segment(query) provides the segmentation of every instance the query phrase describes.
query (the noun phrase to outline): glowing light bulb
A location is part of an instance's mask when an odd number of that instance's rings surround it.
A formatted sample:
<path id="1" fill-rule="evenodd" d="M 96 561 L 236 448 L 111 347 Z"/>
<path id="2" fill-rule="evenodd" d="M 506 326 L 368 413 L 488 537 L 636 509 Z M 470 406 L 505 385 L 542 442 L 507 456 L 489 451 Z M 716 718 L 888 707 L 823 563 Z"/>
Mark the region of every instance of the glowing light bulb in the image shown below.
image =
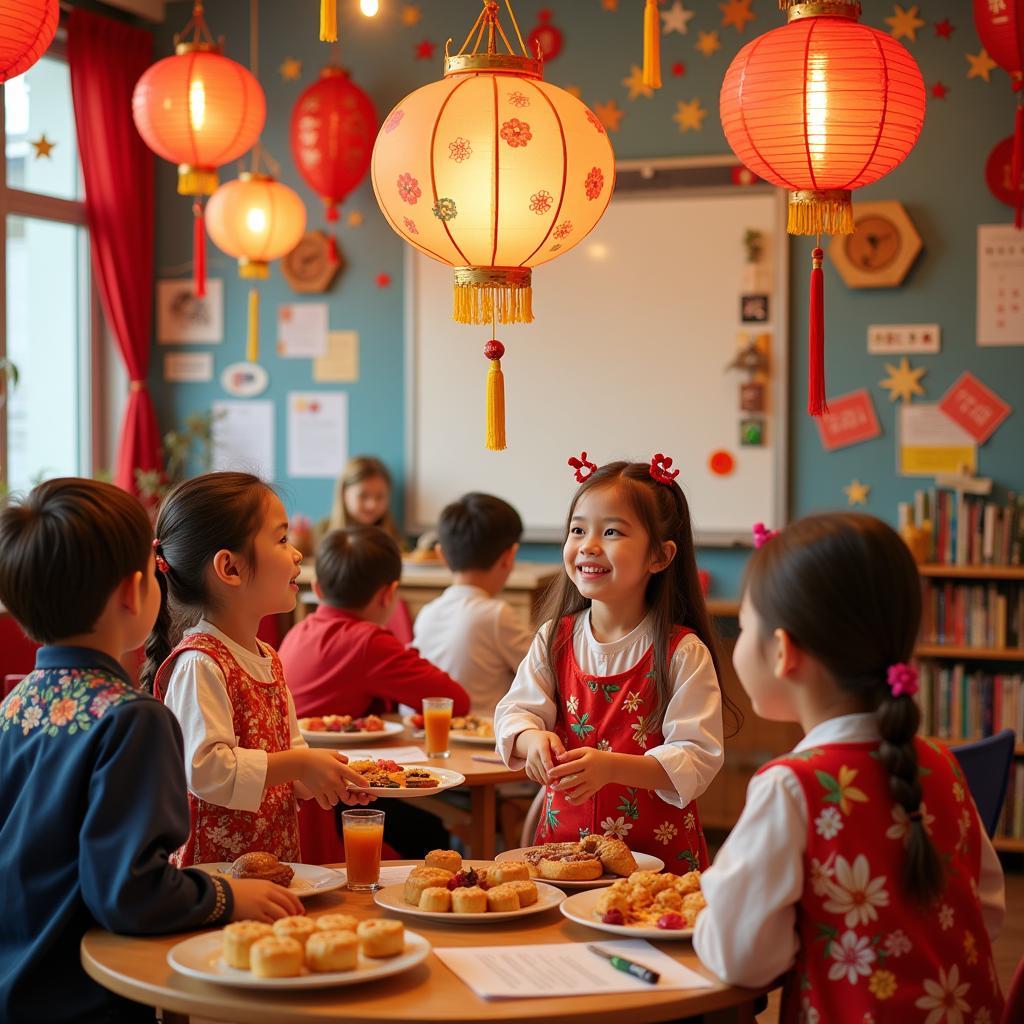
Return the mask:
<path id="1" fill-rule="evenodd" d="M 360 8 L 362 13 L 368 17 L 373 17 L 379 12 L 379 0 L 360 0 Z"/>
<path id="2" fill-rule="evenodd" d="M 194 79 L 189 86 L 189 111 L 191 127 L 195 130 L 202 130 L 205 120 L 205 88 L 202 79 Z"/>
<path id="3" fill-rule="evenodd" d="M 827 72 L 827 62 L 820 54 L 816 60 L 812 59 L 807 80 L 806 105 L 807 117 L 807 143 L 811 160 L 822 161 L 826 155 L 827 143 L 828 95 Z"/>
<path id="4" fill-rule="evenodd" d="M 260 234 L 265 232 L 267 227 L 267 221 L 266 214 L 263 208 L 259 207 L 251 207 L 246 214 L 246 225 L 250 232 L 254 234 Z"/>

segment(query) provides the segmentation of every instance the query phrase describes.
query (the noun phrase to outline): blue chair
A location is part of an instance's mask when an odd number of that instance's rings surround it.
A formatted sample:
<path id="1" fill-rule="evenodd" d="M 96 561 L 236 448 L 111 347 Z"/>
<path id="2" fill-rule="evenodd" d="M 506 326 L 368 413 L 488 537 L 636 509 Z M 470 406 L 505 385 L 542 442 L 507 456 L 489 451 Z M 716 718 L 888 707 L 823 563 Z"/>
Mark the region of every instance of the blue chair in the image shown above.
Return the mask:
<path id="1" fill-rule="evenodd" d="M 1015 736 L 1013 730 L 1005 729 L 994 735 L 971 743 L 949 748 L 960 764 L 983 823 L 989 836 L 993 836 L 997 827 L 1008 787 L 1010 767 L 1014 756 Z"/>

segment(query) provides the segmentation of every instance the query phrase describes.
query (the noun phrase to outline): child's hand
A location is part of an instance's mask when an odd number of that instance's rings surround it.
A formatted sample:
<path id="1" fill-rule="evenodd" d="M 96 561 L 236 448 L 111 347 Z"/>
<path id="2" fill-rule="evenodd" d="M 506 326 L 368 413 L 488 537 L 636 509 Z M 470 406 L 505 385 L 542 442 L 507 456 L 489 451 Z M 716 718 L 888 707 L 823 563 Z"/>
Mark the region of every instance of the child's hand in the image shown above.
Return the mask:
<path id="1" fill-rule="evenodd" d="M 558 756 L 558 764 L 548 774 L 554 789 L 565 794 L 566 801 L 571 804 L 580 804 L 591 798 L 602 788 L 613 780 L 614 755 L 608 752 L 587 748 L 575 748 Z"/>
<path id="2" fill-rule="evenodd" d="M 524 744 L 527 748 L 525 770 L 529 779 L 542 785 L 550 784 L 549 774 L 553 768 L 557 757 L 565 754 L 565 749 L 559 737 L 553 732 L 537 730 L 532 730 L 524 735 Z"/>
<path id="3" fill-rule="evenodd" d="M 369 785 L 365 778 L 347 767 L 347 757 L 339 752 L 325 749 L 308 749 L 301 752 L 300 771 L 295 781 L 304 786 L 323 809 L 329 809 L 341 801 L 347 803 L 352 802 L 349 792 L 349 785 L 364 788 Z"/>
<path id="4" fill-rule="evenodd" d="M 286 916 L 305 914 L 302 903 L 292 892 L 277 883 L 254 879 L 228 879 L 233 896 L 232 920 L 255 920 L 267 923 Z"/>

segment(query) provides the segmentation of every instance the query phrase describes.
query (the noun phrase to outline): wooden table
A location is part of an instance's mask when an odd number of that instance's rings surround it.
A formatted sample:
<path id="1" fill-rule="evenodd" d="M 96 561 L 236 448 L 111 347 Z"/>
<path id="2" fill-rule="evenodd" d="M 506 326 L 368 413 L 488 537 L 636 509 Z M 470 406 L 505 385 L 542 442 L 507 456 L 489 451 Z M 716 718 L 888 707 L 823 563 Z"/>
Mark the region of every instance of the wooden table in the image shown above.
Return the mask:
<path id="1" fill-rule="evenodd" d="M 719 983 L 708 989 L 525 1000 L 481 1000 L 432 954 L 424 963 L 400 975 L 356 986 L 290 993 L 229 988 L 179 975 L 166 963 L 167 951 L 185 935 L 150 938 L 123 937 L 95 928 L 84 936 L 80 949 L 84 969 L 97 983 L 124 997 L 165 1010 L 165 1024 L 187 1024 L 190 1014 L 240 1024 L 306 1024 L 313 1021 L 352 1024 L 363 1022 L 488 1024 L 529 1019 L 560 1024 L 643 1024 L 704 1014 L 705 1024 L 746 1024 L 753 1021 L 753 1001 L 761 991 L 735 988 Z M 606 935 L 565 919 L 556 909 L 512 925 L 470 926 L 445 925 L 383 911 L 372 902 L 372 896 L 343 891 L 318 896 L 306 902 L 310 915 L 342 911 L 357 917 L 398 917 L 411 929 L 425 936 L 434 947 L 555 943 L 597 941 Z M 713 977 L 701 966 L 688 941 L 655 943 L 662 950 L 702 975 Z"/>

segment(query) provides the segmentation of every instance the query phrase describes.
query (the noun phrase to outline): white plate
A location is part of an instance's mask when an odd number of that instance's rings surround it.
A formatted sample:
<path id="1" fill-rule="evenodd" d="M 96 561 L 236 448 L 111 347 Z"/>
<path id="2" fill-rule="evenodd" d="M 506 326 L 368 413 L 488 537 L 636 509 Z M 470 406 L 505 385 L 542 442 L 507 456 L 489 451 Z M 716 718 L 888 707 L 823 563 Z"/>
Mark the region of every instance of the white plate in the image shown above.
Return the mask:
<path id="1" fill-rule="evenodd" d="M 560 905 L 561 913 L 569 919 L 592 928 L 626 938 L 647 938 L 662 941 L 688 939 L 693 936 L 693 928 L 687 928 L 675 930 L 652 927 L 639 927 L 605 924 L 595 916 L 595 909 L 601 894 L 598 889 L 574 894 L 566 898 Z"/>
<path id="2" fill-rule="evenodd" d="M 564 889 L 583 890 L 599 888 L 608 886 L 618 880 L 621 876 L 607 874 L 597 879 L 583 881 L 543 879 L 547 883 Z M 633 855 L 637 864 L 637 870 L 653 871 L 658 872 L 664 869 L 666 862 L 655 856 L 634 851 Z M 496 855 L 495 861 L 524 860 L 527 853 L 537 847 L 530 847 L 502 852 Z M 535 877 L 535 881 L 542 880 Z"/>
<path id="3" fill-rule="evenodd" d="M 459 731 L 455 730 L 451 730 L 449 734 L 452 741 L 460 743 L 483 746 L 493 749 L 496 747 L 496 740 L 494 736 L 487 737 Z"/>
<path id="4" fill-rule="evenodd" d="M 388 886 L 377 891 L 374 897 L 375 902 L 383 908 L 416 917 L 432 919 L 442 923 L 480 925 L 524 917 L 554 909 L 565 899 L 565 894 L 553 886 L 535 880 L 538 892 L 538 899 L 534 904 L 516 911 L 474 913 L 433 912 L 421 910 L 404 902 L 404 883 Z"/>
<path id="5" fill-rule="evenodd" d="M 314 973 L 304 968 L 300 976 L 285 978 L 259 978 L 248 971 L 228 966 L 222 958 L 222 932 L 204 933 L 176 944 L 168 951 L 167 960 L 171 967 L 182 974 L 203 980 L 236 987 L 268 989 L 308 989 L 357 984 L 397 974 L 413 968 L 427 958 L 431 949 L 429 941 L 421 935 L 407 930 L 405 934 L 405 950 L 400 956 L 383 959 L 367 958 L 360 952 L 356 969 L 349 971 Z"/>
<path id="6" fill-rule="evenodd" d="M 289 886 L 289 891 L 299 898 L 303 899 L 342 888 L 346 883 L 345 872 L 316 865 L 287 862 L 295 873 Z M 208 873 L 228 876 L 232 865 L 227 862 L 218 862 L 190 865 Z"/>
<path id="7" fill-rule="evenodd" d="M 353 732 L 309 731 L 300 728 L 300 733 L 311 747 L 322 747 L 342 749 L 354 744 L 365 744 L 389 739 L 399 735 L 404 732 L 404 727 L 401 723 L 385 721 L 383 730 L 371 732 Z"/>
<path id="8" fill-rule="evenodd" d="M 430 796 L 465 783 L 465 776 L 453 770 L 435 767 L 431 765 L 417 764 L 415 765 L 400 765 L 401 768 L 421 768 L 427 770 L 439 780 L 439 784 L 433 787 L 413 788 L 395 788 L 375 787 L 361 788 L 354 791 L 373 795 L 380 798 L 391 798 L 412 799 Z"/>

